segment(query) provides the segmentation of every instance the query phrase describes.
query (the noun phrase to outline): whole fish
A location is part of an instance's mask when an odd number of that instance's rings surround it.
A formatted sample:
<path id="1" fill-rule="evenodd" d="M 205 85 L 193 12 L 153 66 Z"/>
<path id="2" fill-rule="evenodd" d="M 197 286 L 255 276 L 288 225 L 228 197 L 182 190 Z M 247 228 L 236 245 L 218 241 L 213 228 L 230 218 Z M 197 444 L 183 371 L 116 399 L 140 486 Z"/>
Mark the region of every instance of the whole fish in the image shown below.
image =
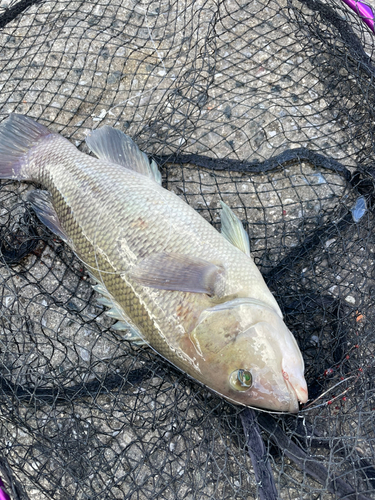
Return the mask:
<path id="1" fill-rule="evenodd" d="M 35 182 L 47 189 L 30 191 L 29 200 L 41 221 L 70 246 L 96 281 L 95 290 L 102 295 L 100 302 L 110 308 L 107 314 L 119 320 L 113 327 L 119 331 L 124 330 L 123 337 L 138 344 L 147 344 L 177 367 L 232 402 L 271 410 L 298 412 L 299 402 L 306 402 L 308 397 L 304 373 L 304 362 L 295 339 L 284 323 L 280 309 L 250 256 L 248 236 L 238 218 L 222 202 L 222 230 L 221 234 L 180 198 L 161 186 L 161 177 L 155 162 L 150 162 L 131 139 L 119 130 L 106 126 L 92 132 L 86 139 L 88 146 L 98 159 L 82 153 L 66 139 L 25 116 L 14 114 L 0 124 L 0 178 Z"/>

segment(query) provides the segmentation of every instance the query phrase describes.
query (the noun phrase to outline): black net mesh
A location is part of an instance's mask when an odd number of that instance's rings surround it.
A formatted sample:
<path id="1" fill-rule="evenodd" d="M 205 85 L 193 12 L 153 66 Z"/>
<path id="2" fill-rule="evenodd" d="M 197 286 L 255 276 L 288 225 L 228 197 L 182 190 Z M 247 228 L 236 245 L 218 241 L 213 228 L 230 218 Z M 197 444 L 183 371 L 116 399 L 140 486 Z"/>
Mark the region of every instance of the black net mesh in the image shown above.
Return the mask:
<path id="1" fill-rule="evenodd" d="M 220 230 L 219 201 L 224 200 L 242 220 L 250 236 L 252 254 L 279 303 L 303 353 L 310 399 L 297 416 L 272 415 L 231 405 L 180 373 L 150 350 L 131 346 L 114 332 L 82 265 L 69 248 L 43 227 L 25 201 L 30 185 L 2 180 L 0 187 L 0 268 L 1 290 L 0 333 L 0 473 L 12 500 L 78 499 L 211 499 L 375 499 L 375 371 L 374 176 L 375 71 L 373 34 L 355 13 L 339 0 L 170 0 L 148 1 L 122 0 L 62 1 L 0 0 L 0 117 L 15 111 L 32 117 L 68 138 L 87 153 L 84 138 L 89 130 L 105 124 L 119 128 L 135 139 L 140 147 L 159 162 L 165 187 L 175 192 Z"/>

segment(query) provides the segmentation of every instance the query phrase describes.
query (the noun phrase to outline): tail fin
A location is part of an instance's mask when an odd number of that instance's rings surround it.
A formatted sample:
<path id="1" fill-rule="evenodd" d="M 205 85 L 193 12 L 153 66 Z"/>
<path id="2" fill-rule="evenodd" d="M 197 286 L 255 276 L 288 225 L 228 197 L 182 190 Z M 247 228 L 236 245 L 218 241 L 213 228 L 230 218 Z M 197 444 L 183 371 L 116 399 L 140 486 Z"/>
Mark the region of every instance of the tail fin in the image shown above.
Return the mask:
<path id="1" fill-rule="evenodd" d="M 30 180 L 30 175 L 26 166 L 25 158 L 29 150 L 39 141 L 52 133 L 47 128 L 28 117 L 17 114 L 11 114 L 7 119 L 0 124 L 0 179 Z"/>

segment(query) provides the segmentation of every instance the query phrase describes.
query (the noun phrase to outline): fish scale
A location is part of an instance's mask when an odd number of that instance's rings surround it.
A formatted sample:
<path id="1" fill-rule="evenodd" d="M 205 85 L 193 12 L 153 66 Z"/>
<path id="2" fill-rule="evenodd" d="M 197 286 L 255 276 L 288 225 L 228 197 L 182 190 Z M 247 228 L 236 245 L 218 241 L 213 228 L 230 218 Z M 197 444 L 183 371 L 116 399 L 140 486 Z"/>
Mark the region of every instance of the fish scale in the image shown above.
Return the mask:
<path id="1" fill-rule="evenodd" d="M 228 399 L 237 403 L 271 409 L 298 411 L 298 401 L 307 401 L 307 389 L 303 374 L 303 359 L 294 338 L 282 320 L 281 310 L 250 256 L 248 238 L 239 220 L 227 206 L 222 212 L 224 236 L 181 199 L 160 185 L 160 175 L 129 137 L 115 129 L 105 126 L 89 135 L 86 142 L 99 159 L 80 153 L 70 142 L 22 115 L 12 115 L 0 127 L 0 178 L 13 178 L 40 183 L 46 191 L 30 192 L 30 201 L 41 220 L 71 247 L 100 286 L 95 286 L 105 297 L 104 304 L 114 304 L 108 314 L 120 321 L 117 331 L 126 323 L 132 329 L 123 338 L 142 339 L 171 363 Z"/>

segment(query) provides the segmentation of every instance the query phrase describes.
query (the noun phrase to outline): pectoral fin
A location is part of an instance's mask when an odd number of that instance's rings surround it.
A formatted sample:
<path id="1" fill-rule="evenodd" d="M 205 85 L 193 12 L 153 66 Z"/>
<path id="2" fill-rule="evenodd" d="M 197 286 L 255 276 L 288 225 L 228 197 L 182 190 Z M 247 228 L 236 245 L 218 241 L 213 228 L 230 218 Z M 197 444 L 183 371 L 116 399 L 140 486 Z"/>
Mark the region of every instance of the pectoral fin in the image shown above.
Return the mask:
<path id="1" fill-rule="evenodd" d="M 40 190 L 35 189 L 29 193 L 27 198 L 33 209 L 42 223 L 49 228 L 52 232 L 58 236 L 65 242 L 72 247 L 72 243 L 70 239 L 61 225 L 56 212 L 53 206 L 52 201 L 52 197 L 48 191 Z"/>
<path id="2" fill-rule="evenodd" d="M 221 215 L 221 234 L 231 243 L 238 248 L 247 255 L 250 256 L 250 244 L 248 235 L 244 229 L 242 223 L 229 207 L 225 203 L 221 201 L 222 210 Z"/>
<path id="3" fill-rule="evenodd" d="M 108 126 L 104 126 L 91 132 L 86 139 L 86 143 L 90 149 L 98 158 L 121 165 L 128 169 L 136 171 L 151 178 L 160 184 L 162 179 L 156 163 L 152 160 L 151 165 L 146 154 L 141 151 L 132 139 L 121 131 Z"/>
<path id="4" fill-rule="evenodd" d="M 185 255 L 174 253 L 158 253 L 145 258 L 130 271 L 129 277 L 144 286 L 159 289 L 174 291 L 183 291 L 197 293 L 204 293 L 210 295 L 218 295 L 218 291 L 223 273 L 223 268 L 202 259 Z"/>

